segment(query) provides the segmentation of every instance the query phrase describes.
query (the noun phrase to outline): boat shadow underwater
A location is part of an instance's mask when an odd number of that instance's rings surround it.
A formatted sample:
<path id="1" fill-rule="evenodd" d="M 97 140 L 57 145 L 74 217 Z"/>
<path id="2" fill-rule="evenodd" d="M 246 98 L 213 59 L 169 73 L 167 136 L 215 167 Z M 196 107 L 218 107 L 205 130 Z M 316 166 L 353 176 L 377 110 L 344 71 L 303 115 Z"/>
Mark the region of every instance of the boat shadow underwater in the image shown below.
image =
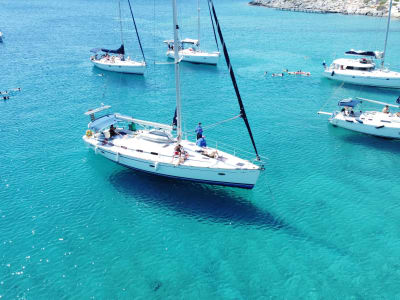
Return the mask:
<path id="1" fill-rule="evenodd" d="M 400 152 L 400 144 L 398 140 L 389 138 L 382 137 L 355 132 L 350 132 L 346 129 L 337 127 L 333 127 L 333 126 L 329 124 L 329 130 L 331 135 L 342 140 L 347 143 L 355 145 L 363 146 L 371 148 L 371 147 L 380 150 L 396 154 Z"/>
<path id="2" fill-rule="evenodd" d="M 257 229 L 278 231 L 294 238 L 299 241 L 306 241 L 317 246 L 330 250 L 343 256 L 351 255 L 347 251 L 342 249 L 333 243 L 316 237 L 311 236 L 280 218 L 264 210 L 259 208 L 243 197 L 239 192 L 229 188 L 219 187 L 212 187 L 196 183 L 174 181 L 174 180 L 140 172 L 133 170 L 122 170 L 113 173 L 109 178 L 111 184 L 121 193 L 125 195 L 129 198 L 152 206 L 174 212 L 185 217 L 192 218 L 199 222 L 208 223 L 218 223 L 236 227 L 241 226 L 250 226 Z"/>
<path id="3" fill-rule="evenodd" d="M 118 87 L 124 87 L 132 89 L 141 88 L 146 88 L 146 80 L 145 76 L 138 75 L 125 73 L 119 73 L 108 71 L 102 70 L 94 66 L 93 65 L 92 70 L 94 75 L 102 77 L 106 82 L 107 86 L 114 85 Z"/>
<path id="4" fill-rule="evenodd" d="M 123 170 L 115 173 L 110 176 L 110 182 L 118 191 L 133 199 L 139 199 L 147 204 L 163 208 L 177 213 L 187 217 L 193 218 L 201 222 L 209 222 L 229 224 L 234 226 L 247 225 L 258 226 L 256 227 L 278 230 L 286 230 L 289 232 L 298 232 L 295 228 L 286 223 L 282 220 L 263 210 L 254 205 L 246 199 L 242 197 L 238 191 L 228 188 L 214 186 L 210 187 L 206 185 L 196 183 L 175 181 L 175 180 L 131 170 Z"/>

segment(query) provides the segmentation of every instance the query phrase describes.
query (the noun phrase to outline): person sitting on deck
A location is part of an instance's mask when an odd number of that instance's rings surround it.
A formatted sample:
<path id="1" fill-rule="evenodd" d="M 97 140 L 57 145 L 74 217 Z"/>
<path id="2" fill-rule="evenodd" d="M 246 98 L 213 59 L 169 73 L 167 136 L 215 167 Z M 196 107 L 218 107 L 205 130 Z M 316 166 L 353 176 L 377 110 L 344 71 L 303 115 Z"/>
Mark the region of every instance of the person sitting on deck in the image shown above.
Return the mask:
<path id="1" fill-rule="evenodd" d="M 179 144 L 177 144 L 174 149 L 174 155 L 177 156 L 181 156 L 183 149 L 183 147 Z"/>
<path id="2" fill-rule="evenodd" d="M 117 132 L 115 127 L 114 126 L 114 125 L 111 125 L 109 130 L 110 136 L 111 138 L 120 134 Z"/>
<path id="3" fill-rule="evenodd" d="M 389 111 L 389 106 L 387 105 L 386 104 L 382 111 L 383 113 L 388 114 L 389 114 L 390 110 Z"/>
<path id="4" fill-rule="evenodd" d="M 129 130 L 135 132 L 136 130 L 136 126 L 134 122 L 131 122 L 128 126 Z"/>
<path id="5" fill-rule="evenodd" d="M 196 142 L 196 145 L 203 148 L 207 147 L 207 142 L 206 144 L 205 136 L 201 136 Z"/>

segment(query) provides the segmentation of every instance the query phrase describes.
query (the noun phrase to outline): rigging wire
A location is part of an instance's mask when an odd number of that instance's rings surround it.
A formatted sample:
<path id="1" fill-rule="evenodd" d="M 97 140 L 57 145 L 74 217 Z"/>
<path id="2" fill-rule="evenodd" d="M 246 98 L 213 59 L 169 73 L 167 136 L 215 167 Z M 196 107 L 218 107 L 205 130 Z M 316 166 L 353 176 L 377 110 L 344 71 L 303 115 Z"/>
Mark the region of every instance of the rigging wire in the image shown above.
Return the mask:
<path id="1" fill-rule="evenodd" d="M 120 1 L 118 1 L 119 16 L 120 30 L 121 40 L 121 44 L 124 45 L 123 33 L 122 24 L 121 9 Z"/>
<path id="2" fill-rule="evenodd" d="M 328 103 L 329 102 L 333 99 L 332 98 L 336 97 L 336 95 L 340 89 L 344 86 L 344 82 L 342 82 L 339 87 L 335 89 L 333 94 L 329 97 L 328 98 L 324 104 L 323 104 L 319 110 L 319 111 L 323 111 L 321 110 L 324 109 L 324 108 Z"/>
<path id="3" fill-rule="evenodd" d="M 137 38 L 140 48 L 143 58 L 143 60 L 146 64 L 146 61 L 143 49 L 139 35 L 136 24 L 132 9 L 130 2 L 130 0 L 128 0 L 128 4 L 129 4 L 130 11 L 134 25 L 137 37 Z"/>
<path id="4" fill-rule="evenodd" d="M 203 126 L 203 130 L 210 129 L 215 127 L 219 125 L 236 119 L 241 117 L 241 114 L 238 115 L 224 120 L 205 126 Z M 183 132 L 186 133 L 190 133 L 187 131 Z"/>
<path id="5" fill-rule="evenodd" d="M 218 51 L 218 52 L 220 51 L 218 42 L 215 30 L 214 21 L 212 17 L 211 9 L 210 6 L 209 1 L 207 1 L 210 17 L 213 31 L 216 44 Z"/>
<path id="6" fill-rule="evenodd" d="M 258 160 L 260 160 L 257 148 L 255 142 L 246 113 L 244 107 L 239 90 L 233 70 L 230 60 L 226 45 L 225 44 L 221 29 L 212 0 L 208 0 L 210 4 L 212 10 L 215 23 L 217 27 L 218 32 L 221 44 L 223 49 L 224 55 L 226 62 L 230 75 L 232 82 L 237 98 L 240 110 L 240 113 L 248 131 L 256 156 Z"/>

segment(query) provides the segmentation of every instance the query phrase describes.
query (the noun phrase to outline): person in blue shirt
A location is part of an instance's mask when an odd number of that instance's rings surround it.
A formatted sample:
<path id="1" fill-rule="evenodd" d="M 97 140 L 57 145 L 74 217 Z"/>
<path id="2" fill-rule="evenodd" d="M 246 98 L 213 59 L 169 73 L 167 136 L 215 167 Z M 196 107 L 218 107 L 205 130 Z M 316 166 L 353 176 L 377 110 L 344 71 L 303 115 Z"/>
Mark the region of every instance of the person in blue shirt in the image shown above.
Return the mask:
<path id="1" fill-rule="evenodd" d="M 195 130 L 195 131 L 197 135 L 196 140 L 200 139 L 202 137 L 203 131 L 202 126 L 201 128 L 201 123 L 198 123 L 198 125 Z"/>
<path id="2" fill-rule="evenodd" d="M 207 147 L 207 142 L 206 144 L 205 136 L 202 136 L 198 139 L 197 140 L 196 145 L 203 148 L 206 147 Z"/>

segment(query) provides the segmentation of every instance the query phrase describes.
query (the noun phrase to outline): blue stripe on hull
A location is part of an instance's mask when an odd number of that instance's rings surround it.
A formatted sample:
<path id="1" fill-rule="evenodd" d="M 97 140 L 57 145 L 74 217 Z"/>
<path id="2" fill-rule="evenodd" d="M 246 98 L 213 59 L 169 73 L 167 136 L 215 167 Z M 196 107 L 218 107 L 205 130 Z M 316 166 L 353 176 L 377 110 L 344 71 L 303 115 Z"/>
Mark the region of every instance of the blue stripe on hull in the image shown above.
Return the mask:
<path id="1" fill-rule="evenodd" d="M 122 164 L 117 162 L 119 165 L 135 170 L 143 172 L 150 174 L 164 177 L 169 178 L 182 180 L 195 182 L 198 183 L 202 183 L 214 185 L 224 186 L 241 188 L 246 189 L 252 189 L 254 186 L 254 184 L 250 184 L 232 183 L 226 182 L 212 181 L 196 179 L 181 177 L 175 176 L 156 173 L 140 169 Z"/>

